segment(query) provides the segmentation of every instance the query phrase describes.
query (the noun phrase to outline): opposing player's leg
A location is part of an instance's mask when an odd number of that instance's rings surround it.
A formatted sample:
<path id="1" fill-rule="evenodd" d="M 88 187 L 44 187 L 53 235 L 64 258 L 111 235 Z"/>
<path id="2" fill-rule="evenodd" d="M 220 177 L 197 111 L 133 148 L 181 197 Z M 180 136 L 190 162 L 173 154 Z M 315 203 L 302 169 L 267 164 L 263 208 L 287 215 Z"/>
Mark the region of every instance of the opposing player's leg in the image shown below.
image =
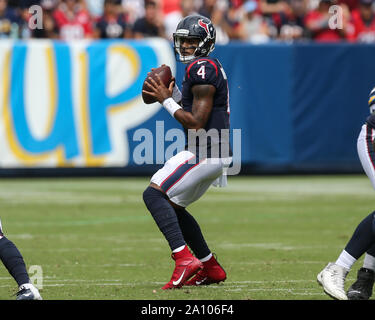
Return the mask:
<path id="1" fill-rule="evenodd" d="M 357 279 L 350 287 L 347 292 L 347 295 L 350 300 L 368 300 L 372 294 L 375 277 L 375 244 L 366 252 L 364 260 L 363 267 L 358 270 L 357 275 Z M 374 138 L 375 131 L 366 124 L 363 125 L 357 141 L 357 149 L 362 166 L 372 185 L 375 189 L 375 170 L 374 163 L 375 165 Z"/>
<path id="2" fill-rule="evenodd" d="M 19 290 L 17 293 L 17 300 L 40 300 L 42 299 L 37 288 L 34 287 L 30 282 L 29 276 L 27 272 L 25 263 L 23 258 L 20 252 L 13 242 L 6 238 L 3 233 L 2 229 L 1 220 L 0 223 L 0 259 L 10 274 L 15 280 L 19 286 Z"/>
<path id="3" fill-rule="evenodd" d="M 363 267 L 360 268 L 357 273 L 357 280 L 348 288 L 347 295 L 349 300 L 369 300 L 372 295 L 375 278 L 375 246 L 373 245 L 368 251 L 365 255 Z"/>
<path id="4" fill-rule="evenodd" d="M 346 276 L 351 269 L 353 265 L 358 259 L 361 256 L 375 244 L 375 212 L 373 212 L 360 222 L 346 246 L 339 256 L 335 263 L 330 263 L 318 274 L 317 278 L 318 282 L 322 285 L 325 292 L 333 298 L 341 300 L 347 300 L 348 298 L 344 290 Z"/>

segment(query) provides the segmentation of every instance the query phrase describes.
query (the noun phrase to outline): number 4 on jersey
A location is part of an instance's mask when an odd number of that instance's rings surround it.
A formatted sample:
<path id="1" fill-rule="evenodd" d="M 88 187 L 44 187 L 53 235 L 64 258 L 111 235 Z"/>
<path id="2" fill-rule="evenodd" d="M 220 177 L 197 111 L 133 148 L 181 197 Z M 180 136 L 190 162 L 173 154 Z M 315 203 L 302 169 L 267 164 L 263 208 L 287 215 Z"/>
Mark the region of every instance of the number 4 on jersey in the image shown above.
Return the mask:
<path id="1" fill-rule="evenodd" d="M 197 75 L 199 75 L 203 78 L 201 79 L 205 79 L 205 73 L 206 75 L 205 69 L 205 65 L 202 65 L 197 72 Z"/>

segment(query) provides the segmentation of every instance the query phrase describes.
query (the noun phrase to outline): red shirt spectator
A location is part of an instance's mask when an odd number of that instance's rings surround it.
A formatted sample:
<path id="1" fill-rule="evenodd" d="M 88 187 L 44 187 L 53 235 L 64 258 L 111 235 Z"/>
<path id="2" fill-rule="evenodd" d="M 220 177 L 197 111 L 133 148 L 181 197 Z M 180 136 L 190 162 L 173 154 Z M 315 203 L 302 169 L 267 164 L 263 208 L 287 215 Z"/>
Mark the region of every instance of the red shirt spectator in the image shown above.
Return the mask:
<path id="1" fill-rule="evenodd" d="M 60 32 L 60 39 L 65 40 L 81 39 L 92 36 L 92 27 L 91 18 L 89 13 L 82 5 L 80 0 L 63 0 L 63 1 L 54 14 L 54 17 L 58 25 Z"/>
<path id="2" fill-rule="evenodd" d="M 350 11 L 352 11 L 357 8 L 359 4 L 359 0 L 338 0 L 338 4 L 343 4 L 347 6 Z"/>
<path id="3" fill-rule="evenodd" d="M 306 27 L 310 32 L 313 40 L 320 42 L 336 42 L 342 40 L 345 33 L 344 30 L 338 29 L 334 29 L 330 28 L 329 23 L 331 16 L 328 11 L 330 7 L 334 2 L 330 0 L 321 0 L 317 9 L 310 12 L 306 15 L 305 22 Z"/>
<path id="4" fill-rule="evenodd" d="M 374 13 L 372 8 L 373 0 L 361 0 L 358 8 L 352 12 L 352 25 L 353 31 L 348 37 L 349 40 L 353 41 L 369 43 L 375 43 L 375 18 Z"/>
<path id="5" fill-rule="evenodd" d="M 179 11 L 180 9 L 180 0 L 163 0 L 159 1 L 162 3 L 162 10 L 164 15 L 166 15 L 170 13 L 175 11 Z"/>

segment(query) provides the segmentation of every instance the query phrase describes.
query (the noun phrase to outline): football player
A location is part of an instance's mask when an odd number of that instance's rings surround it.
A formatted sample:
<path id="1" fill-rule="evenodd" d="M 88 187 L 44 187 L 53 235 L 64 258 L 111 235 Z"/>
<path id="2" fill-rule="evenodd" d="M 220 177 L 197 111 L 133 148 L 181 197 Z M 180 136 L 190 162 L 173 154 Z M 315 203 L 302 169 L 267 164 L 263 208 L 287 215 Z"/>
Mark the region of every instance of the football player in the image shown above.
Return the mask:
<path id="1" fill-rule="evenodd" d="M 0 259 L 11 275 L 15 280 L 19 286 L 19 290 L 16 295 L 18 300 L 43 300 L 37 288 L 31 283 L 23 258 L 21 254 L 13 242 L 12 242 L 4 236 L 2 229 L 1 220 L 0 223 Z"/>
<path id="2" fill-rule="evenodd" d="M 184 285 L 207 285 L 224 281 L 228 276 L 211 252 L 204 238 L 198 223 L 186 208 L 204 194 L 211 184 L 225 186 L 227 181 L 225 171 L 232 161 L 232 152 L 229 146 L 229 98 L 227 78 L 219 61 L 208 56 L 215 48 L 216 33 L 215 28 L 208 18 L 198 15 L 190 15 L 180 21 L 173 36 L 176 59 L 186 65 L 181 93 L 173 77 L 168 89 L 158 77 L 155 81 L 150 76 L 147 80 L 151 89 L 143 92 L 151 95 L 183 126 L 187 140 L 185 149 L 169 159 L 152 177 L 150 184 L 143 193 L 144 202 L 170 246 L 176 264 L 170 281 L 164 285 L 162 289 L 179 288 Z M 217 133 L 212 135 L 206 135 L 206 141 L 196 133 L 208 133 L 208 131 Z M 188 247 L 194 252 L 193 256 Z"/>
<path id="3" fill-rule="evenodd" d="M 375 210 L 360 222 L 346 246 L 339 256 L 335 263 L 330 262 L 317 276 L 318 283 L 322 285 L 325 292 L 333 298 L 343 300 L 368 300 L 372 294 L 375 277 Z M 370 92 L 369 100 L 370 116 L 368 116 L 364 125 L 363 125 L 357 141 L 357 150 L 362 166 L 372 185 L 375 189 L 375 151 L 374 147 L 375 125 L 375 87 Z M 357 279 L 350 287 L 346 294 L 344 288 L 346 276 L 351 269 L 353 265 L 365 252 L 363 267 L 358 270 Z"/>

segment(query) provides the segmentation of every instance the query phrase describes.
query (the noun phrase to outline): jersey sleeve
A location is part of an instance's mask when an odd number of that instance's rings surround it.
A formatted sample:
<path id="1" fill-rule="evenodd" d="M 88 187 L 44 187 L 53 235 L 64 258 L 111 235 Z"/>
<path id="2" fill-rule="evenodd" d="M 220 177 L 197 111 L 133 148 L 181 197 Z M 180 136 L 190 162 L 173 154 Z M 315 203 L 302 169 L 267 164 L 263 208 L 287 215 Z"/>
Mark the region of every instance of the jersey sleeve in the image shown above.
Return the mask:
<path id="1" fill-rule="evenodd" d="M 205 84 L 210 84 L 216 87 L 218 83 L 219 79 L 219 70 L 217 65 L 212 60 L 200 59 L 195 61 L 187 67 L 186 72 L 186 78 L 192 85 Z"/>

